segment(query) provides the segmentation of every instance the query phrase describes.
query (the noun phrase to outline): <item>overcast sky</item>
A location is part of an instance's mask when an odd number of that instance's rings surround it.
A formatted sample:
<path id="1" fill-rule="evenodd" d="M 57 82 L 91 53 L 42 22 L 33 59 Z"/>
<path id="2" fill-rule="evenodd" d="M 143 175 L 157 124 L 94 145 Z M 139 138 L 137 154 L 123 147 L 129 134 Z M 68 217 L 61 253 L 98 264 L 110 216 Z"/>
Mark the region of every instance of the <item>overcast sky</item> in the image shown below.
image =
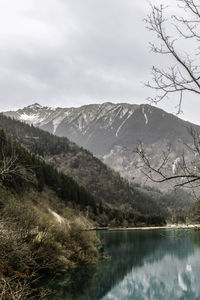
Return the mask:
<path id="1" fill-rule="evenodd" d="M 143 19 L 150 10 L 147 0 L 16 0 L 0 0 L 0 110 L 11 110 L 23 107 L 36 102 L 42 105 L 68 107 L 92 103 L 113 102 L 147 103 L 146 99 L 152 92 L 148 89 L 143 87 L 143 83 L 151 78 L 150 68 L 154 64 L 159 64 L 163 63 L 163 57 L 159 57 L 149 52 L 148 41 L 152 40 L 152 36 L 145 28 Z M 200 100 L 189 94 L 183 106 L 184 113 L 181 117 L 187 120 L 200 124 L 199 112 L 200 108 Z M 172 99 L 162 103 L 161 107 L 171 112 L 176 112 L 176 102 Z M 160 4 L 162 0 L 152 0 Z M 173 3 L 176 1 L 168 0 L 167 3 Z"/>

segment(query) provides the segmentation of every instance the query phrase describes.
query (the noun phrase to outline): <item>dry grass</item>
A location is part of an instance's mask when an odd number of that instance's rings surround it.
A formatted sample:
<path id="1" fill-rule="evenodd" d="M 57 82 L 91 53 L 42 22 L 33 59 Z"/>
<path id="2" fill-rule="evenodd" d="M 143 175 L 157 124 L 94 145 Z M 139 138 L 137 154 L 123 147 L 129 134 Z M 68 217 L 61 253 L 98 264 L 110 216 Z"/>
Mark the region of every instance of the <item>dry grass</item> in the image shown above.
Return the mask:
<path id="1" fill-rule="evenodd" d="M 58 198 L 56 198 L 54 193 L 49 190 L 42 193 L 38 193 L 33 191 L 28 193 L 21 198 L 8 193 L 7 191 L 0 187 L 1 202 L 2 208 L 0 211 L 0 246 L 1 250 L 0 255 L 0 274 L 2 279 L 0 282 L 0 299 L 27 299 L 33 293 L 32 288 L 32 283 L 47 272 L 53 274 L 59 271 L 68 270 L 78 267 L 85 264 L 91 264 L 97 262 L 98 258 L 98 252 L 97 248 L 99 241 L 94 233 L 84 230 L 91 227 L 91 223 L 78 211 L 71 208 L 63 207 Z M 17 295 L 22 295 L 18 298 L 8 296 L 17 294 L 17 290 L 21 291 Z"/>

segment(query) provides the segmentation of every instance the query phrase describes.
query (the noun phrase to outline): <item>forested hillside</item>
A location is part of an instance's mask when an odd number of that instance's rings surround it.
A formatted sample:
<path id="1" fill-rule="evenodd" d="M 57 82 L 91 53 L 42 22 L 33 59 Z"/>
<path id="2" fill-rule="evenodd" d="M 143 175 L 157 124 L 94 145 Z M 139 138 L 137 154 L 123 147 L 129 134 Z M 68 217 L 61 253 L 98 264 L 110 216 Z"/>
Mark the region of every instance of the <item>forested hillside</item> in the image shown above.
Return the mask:
<path id="1" fill-rule="evenodd" d="M 51 275 L 55 276 L 56 272 L 66 270 L 77 267 L 83 264 L 95 263 L 98 259 L 98 250 L 99 242 L 94 233 L 85 230 L 94 225 L 84 216 L 86 211 L 88 215 L 95 216 L 97 212 L 96 204 L 93 198 L 84 188 L 79 186 L 73 179 L 59 172 L 51 166 L 46 164 L 41 158 L 31 153 L 14 140 L 4 131 L 0 129 L 0 250 L 0 298 L 4 300 L 11 299 L 26 299 L 30 297 L 40 299 L 52 292 L 47 289 L 37 290 L 37 284 L 38 280 L 48 275 L 49 280 Z"/>
<path id="2" fill-rule="evenodd" d="M 0 168 L 1 170 L 0 175 L 3 185 L 9 189 L 20 193 L 30 187 L 37 189 L 38 192 L 42 192 L 45 186 L 50 187 L 56 194 L 56 195 L 66 203 L 71 203 L 75 205 L 79 205 L 81 208 L 89 206 L 96 213 L 96 204 L 93 198 L 84 188 L 79 186 L 71 177 L 65 175 L 46 163 L 39 157 L 29 152 L 17 142 L 12 141 L 12 138 L 2 130 L 0 130 Z"/>
<path id="3" fill-rule="evenodd" d="M 1 114 L 0 117 L 0 127 L 4 129 L 11 134 L 32 152 L 43 157 L 48 162 L 66 174 L 72 176 L 75 180 L 89 191 L 93 195 L 98 207 L 106 206 L 107 208 L 118 209 L 128 212 L 131 208 L 132 213 L 153 214 L 162 214 L 162 210 L 154 200 L 153 197 L 149 197 L 147 193 L 143 193 L 130 186 L 127 181 L 121 178 L 119 174 L 109 168 L 99 160 L 86 150 L 69 141 L 67 138 L 58 137 L 34 127 L 6 117 Z"/>

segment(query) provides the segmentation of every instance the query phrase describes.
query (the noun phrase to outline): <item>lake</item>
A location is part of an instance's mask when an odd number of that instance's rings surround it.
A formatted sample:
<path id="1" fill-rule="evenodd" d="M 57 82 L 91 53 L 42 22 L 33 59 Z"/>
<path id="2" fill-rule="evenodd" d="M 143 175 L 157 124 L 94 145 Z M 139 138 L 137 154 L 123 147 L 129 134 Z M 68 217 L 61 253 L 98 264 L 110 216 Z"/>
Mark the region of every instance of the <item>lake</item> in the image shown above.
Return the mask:
<path id="1" fill-rule="evenodd" d="M 125 231 L 101 231 L 97 232 L 104 246 L 104 251 L 108 257 L 100 262 L 97 266 L 91 266 L 75 272 L 70 276 L 65 276 L 57 281 L 54 281 L 54 287 L 58 292 L 56 295 L 57 299 L 90 300 L 95 300 L 99 299 L 104 300 L 157 300 L 200 299 L 200 231 L 178 229 L 180 230 L 161 230 L 133 231 L 129 230 Z"/>

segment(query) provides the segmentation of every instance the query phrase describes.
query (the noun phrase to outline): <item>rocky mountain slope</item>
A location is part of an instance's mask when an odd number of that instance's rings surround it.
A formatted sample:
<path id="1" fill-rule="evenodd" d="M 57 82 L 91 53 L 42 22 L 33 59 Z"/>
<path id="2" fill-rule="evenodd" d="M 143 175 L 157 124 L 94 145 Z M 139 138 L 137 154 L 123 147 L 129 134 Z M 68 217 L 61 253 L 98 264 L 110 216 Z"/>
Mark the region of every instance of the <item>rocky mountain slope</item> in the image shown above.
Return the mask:
<path id="1" fill-rule="evenodd" d="M 116 104 L 108 103 L 88 105 L 77 108 L 55 108 L 45 107 L 36 103 L 26 107 L 15 112 L 11 111 L 3 114 L 28 123 L 38 127 L 56 135 L 66 137 L 87 149 L 109 166 L 120 173 L 124 178 L 136 183 L 144 183 L 145 179 L 141 170 L 142 165 L 139 157 L 132 152 L 140 141 L 144 144 L 153 164 L 158 164 L 162 156 L 162 152 L 166 149 L 166 145 L 171 144 L 172 148 L 170 166 L 182 155 L 185 150 L 185 155 L 189 158 L 189 153 L 182 143 L 192 143 L 192 138 L 187 129 L 192 127 L 199 131 L 199 126 L 186 122 L 175 116 L 155 107 L 148 105 L 134 105 L 123 103 Z"/>

